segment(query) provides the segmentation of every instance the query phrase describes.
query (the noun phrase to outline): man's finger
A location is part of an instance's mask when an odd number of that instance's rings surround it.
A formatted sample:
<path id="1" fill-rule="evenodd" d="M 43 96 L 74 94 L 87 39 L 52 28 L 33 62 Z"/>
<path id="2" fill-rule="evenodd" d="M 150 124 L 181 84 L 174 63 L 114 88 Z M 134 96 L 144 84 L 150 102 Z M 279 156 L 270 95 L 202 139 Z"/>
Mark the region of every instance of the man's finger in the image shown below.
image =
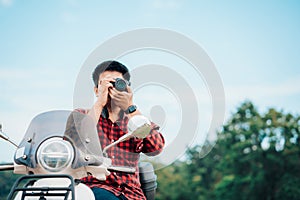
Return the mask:
<path id="1" fill-rule="evenodd" d="M 132 93 L 132 91 L 131 87 L 127 85 L 127 91 L 128 93 Z"/>
<path id="2" fill-rule="evenodd" d="M 122 97 L 119 93 L 115 88 L 111 88 L 109 91 L 109 95 L 110 94 L 112 98 L 116 99 L 117 98 L 121 98 Z"/>

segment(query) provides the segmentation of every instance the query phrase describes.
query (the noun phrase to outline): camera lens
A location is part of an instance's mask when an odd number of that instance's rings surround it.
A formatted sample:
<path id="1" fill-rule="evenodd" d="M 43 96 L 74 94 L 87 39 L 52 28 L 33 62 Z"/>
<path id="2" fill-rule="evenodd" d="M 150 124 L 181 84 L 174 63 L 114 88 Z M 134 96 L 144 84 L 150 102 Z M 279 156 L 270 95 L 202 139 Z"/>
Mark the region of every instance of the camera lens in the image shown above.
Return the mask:
<path id="1" fill-rule="evenodd" d="M 127 86 L 126 81 L 120 78 L 116 78 L 115 82 L 114 83 L 114 87 L 119 91 L 126 91 Z"/>

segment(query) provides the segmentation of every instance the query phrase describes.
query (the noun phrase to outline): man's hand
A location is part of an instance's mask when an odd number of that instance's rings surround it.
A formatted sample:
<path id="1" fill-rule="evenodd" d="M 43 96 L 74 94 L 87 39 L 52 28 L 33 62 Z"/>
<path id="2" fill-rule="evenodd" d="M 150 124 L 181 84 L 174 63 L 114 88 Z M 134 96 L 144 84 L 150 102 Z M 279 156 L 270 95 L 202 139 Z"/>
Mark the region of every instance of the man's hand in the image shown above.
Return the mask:
<path id="1" fill-rule="evenodd" d="M 110 88 L 109 90 L 109 94 L 115 105 L 119 106 L 124 112 L 129 106 L 133 104 L 133 94 L 131 89 L 128 85 L 127 87 L 127 92 L 125 91 L 119 91 L 114 88 Z"/>
<path id="2" fill-rule="evenodd" d="M 96 93 L 98 106 L 100 103 L 100 106 L 104 107 L 107 103 L 108 99 L 109 88 L 112 88 L 113 86 L 111 82 L 115 80 L 111 77 L 106 77 L 101 80 L 99 80 L 98 86 L 99 87 L 95 89 L 97 90 Z"/>

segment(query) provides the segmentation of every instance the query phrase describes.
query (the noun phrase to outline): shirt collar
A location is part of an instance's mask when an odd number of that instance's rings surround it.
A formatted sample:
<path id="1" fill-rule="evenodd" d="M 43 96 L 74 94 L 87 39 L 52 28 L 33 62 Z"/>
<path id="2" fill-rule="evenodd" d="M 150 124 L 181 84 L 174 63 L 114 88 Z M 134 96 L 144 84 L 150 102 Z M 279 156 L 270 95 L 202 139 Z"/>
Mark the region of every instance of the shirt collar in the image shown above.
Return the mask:
<path id="1" fill-rule="evenodd" d="M 107 107 L 105 106 L 102 110 L 101 116 L 106 119 L 110 118 L 109 117 L 109 113 Z M 123 119 L 124 117 L 124 111 L 120 111 L 119 116 L 119 120 Z"/>

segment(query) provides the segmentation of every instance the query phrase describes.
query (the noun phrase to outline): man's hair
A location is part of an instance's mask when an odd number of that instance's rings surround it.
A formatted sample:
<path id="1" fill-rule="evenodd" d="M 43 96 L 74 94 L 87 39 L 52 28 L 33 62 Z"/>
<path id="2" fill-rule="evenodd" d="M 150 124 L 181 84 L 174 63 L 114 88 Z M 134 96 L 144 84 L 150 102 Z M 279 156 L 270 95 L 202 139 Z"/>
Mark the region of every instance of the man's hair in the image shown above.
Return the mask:
<path id="1" fill-rule="evenodd" d="M 127 67 L 121 63 L 117 61 L 111 60 L 107 61 L 105 61 L 99 64 L 95 69 L 92 75 L 93 77 L 93 81 L 95 86 L 99 85 L 98 84 L 100 74 L 106 71 L 115 71 L 120 72 L 125 80 L 130 81 L 130 75 L 129 71 Z"/>

